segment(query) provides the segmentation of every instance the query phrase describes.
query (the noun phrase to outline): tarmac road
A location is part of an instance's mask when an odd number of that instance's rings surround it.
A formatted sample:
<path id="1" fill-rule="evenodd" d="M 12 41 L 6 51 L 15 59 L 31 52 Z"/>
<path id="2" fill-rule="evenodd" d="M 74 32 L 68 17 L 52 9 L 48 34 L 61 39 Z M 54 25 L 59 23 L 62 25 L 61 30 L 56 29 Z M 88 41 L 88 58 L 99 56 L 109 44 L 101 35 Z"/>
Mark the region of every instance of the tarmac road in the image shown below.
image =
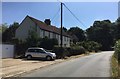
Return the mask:
<path id="1" fill-rule="evenodd" d="M 21 75 L 21 77 L 110 77 L 110 61 L 112 54 L 113 56 L 114 51 L 105 51 L 103 52 L 97 53 L 82 57 L 76 59 L 68 60 L 68 61 L 53 65 L 42 68 L 31 72 L 26 74 Z"/>

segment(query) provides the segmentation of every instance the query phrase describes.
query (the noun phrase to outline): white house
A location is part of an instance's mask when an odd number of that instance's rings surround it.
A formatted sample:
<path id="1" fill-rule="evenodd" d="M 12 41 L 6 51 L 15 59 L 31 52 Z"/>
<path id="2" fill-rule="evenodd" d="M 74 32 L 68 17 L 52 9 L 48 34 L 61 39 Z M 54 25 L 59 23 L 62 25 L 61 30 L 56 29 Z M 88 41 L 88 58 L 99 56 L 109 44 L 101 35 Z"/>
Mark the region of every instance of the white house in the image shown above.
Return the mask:
<path id="1" fill-rule="evenodd" d="M 25 41 L 28 36 L 30 30 L 33 30 L 33 28 L 36 28 L 36 31 L 39 37 L 44 38 L 46 36 L 49 38 L 55 38 L 59 41 L 58 42 L 59 47 L 61 43 L 60 38 L 60 28 L 58 28 L 54 26 L 51 25 L 51 23 L 50 19 L 47 19 L 43 22 L 27 15 L 23 21 L 22 21 L 20 25 L 16 31 L 15 38 L 19 39 L 20 40 Z M 67 33 L 63 32 L 63 47 L 69 47 L 70 45 L 70 37 L 71 36 L 67 35 Z"/>

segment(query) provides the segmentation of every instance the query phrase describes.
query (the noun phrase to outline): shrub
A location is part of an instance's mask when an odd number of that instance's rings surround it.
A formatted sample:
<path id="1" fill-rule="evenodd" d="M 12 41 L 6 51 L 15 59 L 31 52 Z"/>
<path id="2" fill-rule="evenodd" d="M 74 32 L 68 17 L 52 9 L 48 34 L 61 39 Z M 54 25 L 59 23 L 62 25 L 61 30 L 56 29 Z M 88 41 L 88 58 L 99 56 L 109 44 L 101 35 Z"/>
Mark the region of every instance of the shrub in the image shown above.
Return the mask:
<path id="1" fill-rule="evenodd" d="M 57 46 L 53 48 L 53 52 L 56 54 L 56 58 L 65 58 L 65 56 L 68 56 L 68 52 L 66 48 L 62 47 L 63 48 L 59 47 L 57 47 Z"/>
<path id="2" fill-rule="evenodd" d="M 48 50 L 52 50 L 55 44 L 56 46 L 58 43 L 59 42 L 55 39 L 43 38 L 35 38 L 33 39 L 29 37 L 25 40 L 27 41 L 21 41 L 16 39 L 14 42 L 15 46 L 15 56 L 24 56 L 26 50 L 31 47 L 40 47 Z"/>
<path id="3" fill-rule="evenodd" d="M 83 46 L 86 50 L 90 52 L 95 51 L 95 52 L 99 51 L 99 50 L 101 46 L 102 45 L 98 43 L 93 41 L 82 41 L 84 42 L 79 42 L 78 44 L 79 46 Z"/>
<path id="4" fill-rule="evenodd" d="M 70 56 L 84 54 L 85 52 L 85 51 L 84 47 L 80 46 L 74 46 L 72 47 L 61 47 L 63 48 L 59 47 L 54 47 L 53 51 L 53 53 L 54 51 L 57 56 L 57 58 L 65 58 L 67 55 L 69 57 Z"/>
<path id="5" fill-rule="evenodd" d="M 52 50 L 56 44 L 57 46 L 58 44 L 58 43 L 57 39 L 52 38 L 54 39 L 50 39 L 46 37 L 42 39 L 41 40 L 39 47 L 40 47 L 44 48 L 48 50 Z"/>
<path id="6" fill-rule="evenodd" d="M 18 57 L 24 57 L 25 53 L 26 49 L 27 51 L 28 45 L 24 42 L 22 42 L 15 45 L 15 55 L 14 53 L 15 58 Z"/>
<path id="7" fill-rule="evenodd" d="M 85 51 L 84 47 L 80 46 L 74 46 L 66 49 L 68 50 L 70 56 L 75 55 L 79 55 L 85 53 Z"/>
<path id="8" fill-rule="evenodd" d="M 120 61 L 120 41 L 119 39 L 116 43 L 115 48 L 115 54 L 114 54 L 116 58 Z"/>

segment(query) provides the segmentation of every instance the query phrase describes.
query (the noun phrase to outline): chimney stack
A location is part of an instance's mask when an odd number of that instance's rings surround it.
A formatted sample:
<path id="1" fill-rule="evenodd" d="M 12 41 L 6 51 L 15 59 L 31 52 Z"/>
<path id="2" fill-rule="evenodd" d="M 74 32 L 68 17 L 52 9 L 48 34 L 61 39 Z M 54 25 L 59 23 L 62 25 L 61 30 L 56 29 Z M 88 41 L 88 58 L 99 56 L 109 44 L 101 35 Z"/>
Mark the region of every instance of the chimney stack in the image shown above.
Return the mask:
<path id="1" fill-rule="evenodd" d="M 45 21 L 44 21 L 47 25 L 51 25 L 51 23 L 50 19 L 45 19 Z"/>

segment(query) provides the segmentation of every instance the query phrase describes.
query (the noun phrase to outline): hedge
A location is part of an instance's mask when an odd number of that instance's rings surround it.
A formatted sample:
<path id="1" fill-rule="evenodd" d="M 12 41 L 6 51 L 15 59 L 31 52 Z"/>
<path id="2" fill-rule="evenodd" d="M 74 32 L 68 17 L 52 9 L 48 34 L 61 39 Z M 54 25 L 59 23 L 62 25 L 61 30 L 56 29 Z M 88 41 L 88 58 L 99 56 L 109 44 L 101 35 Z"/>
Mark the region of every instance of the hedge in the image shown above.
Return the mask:
<path id="1" fill-rule="evenodd" d="M 115 48 L 115 54 L 114 54 L 116 58 L 120 61 L 120 41 L 119 39 L 116 43 Z"/>
<path id="2" fill-rule="evenodd" d="M 56 54 L 57 58 L 65 58 L 67 56 L 79 55 L 85 53 L 85 51 L 84 47 L 80 46 L 75 46 L 73 47 L 61 47 L 63 48 L 59 47 L 54 47 L 53 52 Z"/>
<path id="3" fill-rule="evenodd" d="M 100 47 L 101 49 L 101 44 L 98 43 L 93 41 L 82 41 L 84 42 L 79 42 L 78 44 L 79 46 L 83 46 L 86 50 L 87 51 L 91 52 L 94 51 L 96 52 L 99 51 Z"/>

